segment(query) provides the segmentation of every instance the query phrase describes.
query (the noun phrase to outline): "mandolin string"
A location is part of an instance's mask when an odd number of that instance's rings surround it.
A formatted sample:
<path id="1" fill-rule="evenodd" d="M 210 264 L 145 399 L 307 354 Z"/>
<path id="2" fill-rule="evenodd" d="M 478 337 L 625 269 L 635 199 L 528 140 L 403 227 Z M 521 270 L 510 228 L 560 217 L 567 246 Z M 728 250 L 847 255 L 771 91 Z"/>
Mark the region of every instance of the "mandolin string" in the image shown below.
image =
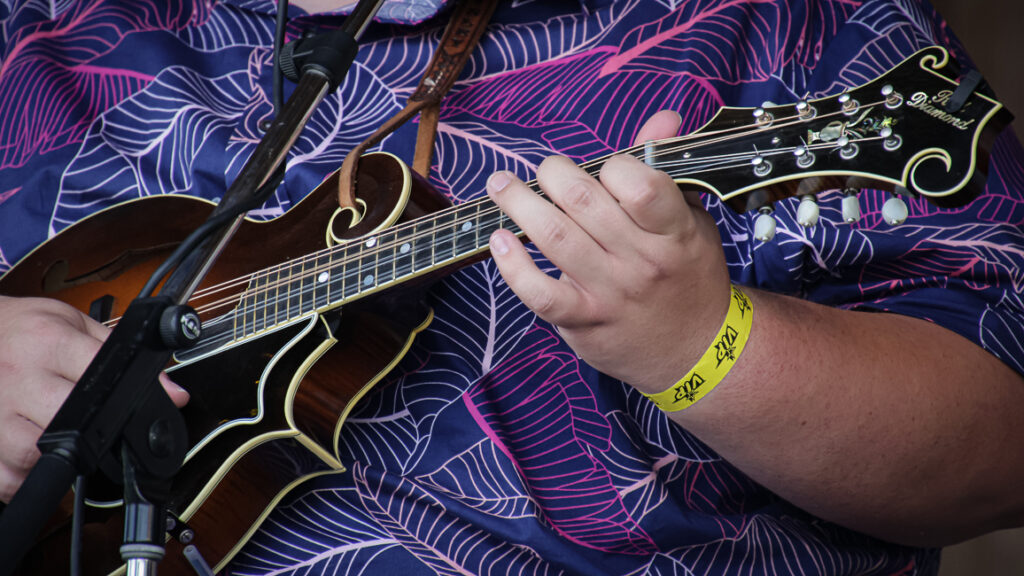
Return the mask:
<path id="1" fill-rule="evenodd" d="M 325 266 L 316 263 L 309 272 L 305 270 L 306 264 L 335 254 L 352 246 L 356 239 L 213 286 L 207 287 L 193 295 L 192 300 L 199 301 L 236 288 L 243 288 L 242 292 L 233 292 L 220 299 L 200 305 L 197 310 L 201 315 L 228 306 L 236 306 L 241 299 L 268 295 L 270 291 L 299 282 L 300 316 L 309 312 L 301 312 L 302 292 L 316 292 L 317 284 L 306 286 L 302 281 L 327 271 L 346 268 L 350 264 L 373 256 L 379 268 L 384 254 L 383 265 L 392 264 L 396 272 L 390 281 L 372 285 L 374 290 L 405 279 L 398 274 L 394 255 L 399 233 L 432 220 L 430 231 L 400 238 L 404 245 L 434 234 L 434 245 L 455 241 L 455 226 L 498 213 L 501 220 L 507 219 L 493 203 L 482 210 L 478 207 L 488 203 L 489 199 L 483 196 L 437 213 L 383 230 L 371 238 L 376 238 L 390 232 L 395 235 L 396 241 L 379 242 L 365 251 L 361 250 L 351 258 L 330 262 Z M 841 115 L 852 116 L 840 110 L 807 118 L 797 115 L 775 119 L 768 125 L 746 125 L 704 133 L 694 133 L 653 142 L 659 146 L 651 156 L 647 156 L 648 144 L 640 144 L 579 164 L 593 177 L 612 155 L 630 154 L 658 168 L 658 158 L 730 141 L 807 122 Z M 748 167 L 750 159 L 759 155 L 766 157 L 792 154 L 796 146 L 760 152 L 744 152 L 678 160 L 668 163 L 676 171 L 667 173 L 674 177 L 693 175 L 716 170 Z M 805 146 L 809 152 L 838 147 L 834 142 Z M 281 271 L 297 266 L 304 272 L 281 279 Z M 246 305 L 236 311 L 244 315 L 267 307 Z M 441 234 L 437 233 L 437 220 L 453 214 L 455 218 L 441 227 Z M 546 196 L 535 181 L 525 183 L 539 195 Z M 369 290 L 360 290 L 336 303 L 364 295 Z M 258 281 L 267 279 L 276 272 L 279 280 L 260 285 Z M 884 100 L 862 105 L 857 109 L 864 109 L 883 104 Z M 453 262 L 466 255 L 453 252 L 448 261 Z M 467 217 L 460 214 L 475 206 L 477 210 Z M 855 142 L 867 142 L 878 138 L 860 138 Z M 476 253 L 483 246 L 477 245 L 469 253 Z M 733 159 L 744 160 L 738 164 L 729 164 Z M 255 282 L 256 289 L 243 290 Z M 285 294 L 286 299 L 294 297 L 294 292 Z M 118 319 L 113 319 L 106 324 L 115 324 Z M 366 237 L 357 240 L 365 244 Z"/>
<path id="2" fill-rule="evenodd" d="M 234 296 L 219 302 L 210 303 L 203 308 L 204 312 L 228 305 L 234 305 L 241 296 L 248 298 L 266 295 L 271 290 L 310 278 L 322 272 L 343 267 L 347 264 L 357 262 L 368 257 L 378 257 L 374 268 L 378 269 L 392 265 L 395 272 L 390 281 L 372 284 L 372 290 L 383 288 L 390 284 L 403 281 L 410 271 L 404 266 L 400 268 L 393 254 L 394 243 L 380 243 L 377 250 L 364 251 L 348 260 L 342 260 L 325 267 L 316 264 L 312 270 L 304 272 L 297 276 L 292 276 L 280 282 L 257 285 L 255 290 L 250 290 L 240 296 Z M 312 295 L 311 301 L 314 307 L 299 315 L 303 315 L 315 309 L 316 291 L 319 285 L 301 285 L 298 292 L 293 291 L 284 295 L 288 298 L 299 296 L 300 303 L 296 308 L 302 310 L 302 297 Z M 458 218 L 445 224 L 445 232 L 436 235 L 435 244 L 455 241 L 455 235 L 452 230 L 461 222 L 469 222 L 468 218 Z M 237 310 L 242 315 L 267 310 L 267 305 L 247 305 Z M 371 290 L 361 290 L 344 297 L 342 300 L 352 300 L 368 294 Z M 808 147 L 811 152 L 825 148 L 836 148 L 829 144 Z M 720 166 L 715 169 L 746 167 L 748 163 Z M 454 262 L 467 254 L 453 254 L 447 262 Z M 310 261 L 308 256 L 292 262 L 288 264 L 294 267 L 297 263 Z M 786 149 L 778 153 L 785 154 L 793 149 Z M 258 276 L 264 279 L 269 274 L 263 273 Z M 311 256 L 321 257 L 324 253 L 317 253 Z M 272 304 L 276 306 L 280 300 L 274 299 Z M 477 246 L 470 252 L 475 252 L 481 247 Z M 682 171 L 682 175 L 695 173 Z M 290 314 L 286 320 L 295 319 Z M 336 306 L 339 302 L 328 302 Z M 271 322 L 267 327 L 277 324 Z M 491 208 L 490 213 L 497 212 Z M 476 213 L 472 218 L 479 217 Z M 401 240 L 408 241 L 408 237 Z M 277 268 L 284 267 L 278 264 Z"/>
<path id="3" fill-rule="evenodd" d="M 744 133 L 739 131 L 748 130 L 751 126 L 742 126 L 704 133 L 693 133 L 675 138 L 662 140 L 661 145 L 668 142 L 677 143 L 687 143 L 692 140 L 697 142 L 688 146 L 663 147 L 657 152 L 662 153 L 674 153 L 691 149 L 696 147 L 725 142 L 736 137 L 744 137 L 752 133 L 756 133 L 770 127 L 776 129 L 798 124 L 807 120 L 797 116 L 778 118 L 771 125 L 761 126 L 754 126 L 755 130 Z M 707 164 L 714 160 L 748 156 L 751 153 L 747 152 L 678 161 L 676 164 Z M 252 277 L 243 277 L 215 287 L 211 287 L 196 293 L 195 297 L 199 298 L 206 296 L 209 292 L 220 291 L 230 285 L 247 284 Z M 584 168 L 597 164 L 603 164 L 612 154 L 581 164 Z M 617 152 L 613 154 L 633 153 L 646 147 L 641 144 Z M 844 114 L 841 110 L 831 113 L 815 116 L 814 119 L 821 119 Z M 399 231 L 406 226 L 415 225 L 417 221 L 387 229 L 391 231 Z M 884 100 L 879 102 L 864 104 L 862 108 L 883 104 Z M 728 134 L 728 138 L 711 139 L 707 136 L 718 136 Z M 466 207 L 475 201 L 471 201 L 458 206 Z M 527 184 L 536 189 L 535 180 Z M 793 150 L 787 149 L 781 153 Z M 739 134 L 729 134 L 739 132 Z M 534 190 L 542 194 L 539 190 Z"/>
<path id="4" fill-rule="evenodd" d="M 389 281 L 370 285 L 372 291 L 402 280 L 408 275 L 404 269 L 400 273 L 393 253 L 398 241 L 379 243 L 347 260 L 342 260 L 324 265 L 317 264 L 309 271 L 304 271 L 297 276 L 290 276 L 276 283 L 256 284 L 256 290 L 249 290 L 239 295 L 233 294 L 227 298 L 204 305 L 200 310 L 206 312 L 229 305 L 233 305 L 242 297 L 256 297 L 268 294 L 270 290 L 277 289 L 315 276 L 325 271 L 334 270 L 371 257 L 376 258 L 375 270 L 390 264 L 396 272 Z M 298 264 L 303 268 L 311 260 L 321 258 L 341 248 L 352 246 L 350 241 L 341 246 L 317 252 L 289 262 L 275 266 L 268 270 L 255 273 L 249 277 L 239 279 L 232 283 L 233 286 L 246 285 L 252 282 L 268 278 L 272 272 L 281 270 L 287 266 L 294 267 Z M 489 207 L 484 211 L 478 210 L 468 217 L 458 216 L 450 222 L 445 223 L 442 234 L 437 234 L 436 228 L 429 233 L 435 235 L 434 245 L 454 241 L 455 237 L 454 229 L 458 224 L 478 219 L 482 216 L 501 211 L 495 207 Z M 748 163 L 722 165 L 737 154 L 700 159 L 696 162 L 688 162 L 702 164 L 702 169 L 687 171 L 683 169 L 674 174 L 669 172 L 673 177 L 681 175 L 690 175 L 711 170 L 747 167 Z M 300 284 L 300 290 L 285 294 L 285 298 L 293 298 L 298 295 L 300 316 L 309 312 L 302 312 L 302 297 L 312 292 L 314 299 L 318 284 L 308 286 Z M 810 152 L 826 149 L 836 149 L 838 145 L 831 143 L 824 143 L 805 147 Z M 243 315 L 261 310 L 266 311 L 266 306 L 257 305 L 251 306 L 247 305 L 237 311 Z M 773 150 L 765 154 L 769 156 L 787 155 L 797 148 L 790 147 Z M 599 167 L 605 159 L 599 159 L 580 166 L 586 168 Z M 360 290 L 341 299 L 352 299 L 365 295 L 369 290 Z M 487 200 L 484 198 L 462 204 L 455 208 L 465 208 Z M 414 236 L 401 238 L 403 244 L 420 238 L 424 235 L 412 235 Z M 451 257 L 441 263 L 458 261 L 459 256 L 466 255 L 453 253 Z M 644 146 L 638 146 L 619 152 L 624 153 L 634 152 Z M 865 137 L 857 140 L 863 142 L 881 139 L 875 137 Z M 482 247 L 477 245 L 469 253 L 476 253 Z M 398 227 L 394 227 L 380 233 L 394 232 Z M 527 184 L 536 189 L 535 181 Z M 687 162 L 672 162 L 677 166 Z M 217 290 L 223 292 L 225 284 Z M 446 211 L 445 215 L 449 215 L 453 212 Z M 665 149 L 657 151 L 661 154 Z M 312 310 L 316 308 L 314 301 Z M 274 306 L 279 300 L 274 300 Z"/>
<path id="5" fill-rule="evenodd" d="M 267 296 L 271 291 L 300 282 L 299 292 L 292 291 L 285 294 L 286 301 L 299 296 L 299 303 L 296 307 L 302 316 L 309 312 L 302 312 L 302 297 L 312 292 L 315 300 L 316 284 L 306 285 L 301 281 L 314 277 L 322 272 L 342 268 L 369 258 L 376 258 L 375 268 L 392 265 L 396 272 L 391 281 L 372 285 L 374 290 L 402 280 L 407 275 L 404 270 L 399 272 L 393 255 L 397 242 L 380 242 L 367 250 L 361 250 L 350 258 L 328 263 L 327 267 L 315 263 L 310 271 L 304 270 L 309 262 L 330 255 L 351 246 L 352 242 L 316 252 L 288 262 L 278 264 L 259 272 L 208 288 L 201 294 L 194 295 L 193 300 L 201 299 L 235 288 L 245 287 L 256 282 L 255 288 L 238 293 L 234 292 L 221 299 L 204 304 L 197 309 L 198 313 L 204 314 L 223 307 L 236 305 L 242 297 L 257 299 L 261 296 Z M 456 236 L 454 230 L 459 224 L 501 211 L 495 207 L 489 207 L 485 210 L 475 212 L 469 217 L 459 216 L 446 223 L 439 234 L 436 227 L 429 234 L 434 234 L 434 245 L 454 242 Z M 696 174 L 713 170 L 748 167 L 749 161 L 730 165 L 730 159 L 712 161 L 704 157 L 700 170 L 677 170 L 668 172 L 672 177 Z M 236 312 L 242 315 L 263 311 L 266 317 L 267 303 L 242 306 Z M 777 156 L 791 153 L 796 147 L 771 150 L 766 156 Z M 281 276 L 283 269 L 297 267 L 303 270 L 300 274 Z M 810 152 L 824 148 L 836 148 L 831 143 L 807 147 Z M 359 290 L 343 299 L 353 299 L 366 294 L 369 290 Z M 403 243 L 421 239 L 426 234 L 416 234 L 411 237 L 402 238 Z M 259 280 L 267 280 L 274 272 L 278 273 L 278 281 L 259 284 Z M 482 198 L 457 206 L 464 209 L 475 203 L 483 203 L 487 200 Z M 543 196 L 543 192 L 536 189 L 536 182 L 529 182 L 530 187 Z M 461 254 L 453 254 L 449 261 L 455 262 Z M 275 298 L 268 304 L 277 306 L 280 298 Z M 294 315 L 288 314 L 286 320 L 294 319 Z M 621 153 L 631 153 L 633 149 L 626 149 Z M 591 168 L 593 163 L 580 167 Z M 477 251 L 481 246 L 476 246 L 471 252 Z M 396 227 L 383 232 L 394 231 Z M 647 159 L 641 154 L 640 159 Z"/>

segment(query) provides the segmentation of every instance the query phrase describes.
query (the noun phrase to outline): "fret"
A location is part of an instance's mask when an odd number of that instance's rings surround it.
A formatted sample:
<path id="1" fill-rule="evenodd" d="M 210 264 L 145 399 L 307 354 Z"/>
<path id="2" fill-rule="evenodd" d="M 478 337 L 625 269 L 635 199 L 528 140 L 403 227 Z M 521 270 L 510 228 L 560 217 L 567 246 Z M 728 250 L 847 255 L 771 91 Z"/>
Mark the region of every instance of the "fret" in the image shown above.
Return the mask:
<path id="1" fill-rule="evenodd" d="M 517 235 L 522 235 L 523 233 L 520 227 L 502 211 L 499 216 L 498 221 L 499 227 L 506 229 Z M 539 190 L 538 184 L 531 187 L 536 190 Z"/>
<path id="2" fill-rule="evenodd" d="M 330 271 L 327 290 L 330 295 L 332 304 L 341 301 L 345 296 L 347 256 L 346 254 L 347 244 L 336 246 L 330 250 Z"/>
<path id="3" fill-rule="evenodd" d="M 237 339 L 241 338 L 246 334 L 245 317 L 245 313 L 246 299 L 248 291 L 244 289 L 238 299 L 238 303 L 233 311 L 233 325 L 233 339 Z"/>
<path id="4" fill-rule="evenodd" d="M 395 277 L 395 262 L 397 251 L 396 239 L 397 235 L 395 231 L 389 229 L 379 233 L 377 245 L 375 247 L 378 253 L 376 271 L 376 280 L 375 284 L 379 286 L 384 285 L 392 281 Z"/>
<path id="5" fill-rule="evenodd" d="M 359 283 L 360 271 L 359 258 L 363 247 L 361 242 L 349 242 L 344 246 L 343 285 L 342 294 L 344 298 L 349 298 L 359 293 Z"/>
<path id="6" fill-rule="evenodd" d="M 477 249 L 479 245 L 477 236 L 478 228 L 478 218 L 480 207 L 479 202 L 472 202 L 456 208 L 456 216 L 453 229 L 454 239 L 454 256 L 470 253 Z"/>
<path id="7" fill-rule="evenodd" d="M 361 255 L 359 259 L 358 275 L 358 292 L 370 291 L 376 284 L 378 253 L 378 237 L 373 236 L 361 240 Z"/>
<path id="8" fill-rule="evenodd" d="M 241 318 L 240 332 L 240 336 L 244 337 L 254 332 L 254 328 L 252 311 L 254 306 L 255 280 L 251 278 L 240 300 L 240 304 L 236 314 Z"/>
<path id="9" fill-rule="evenodd" d="M 493 203 L 487 202 L 478 212 L 478 228 L 477 232 L 478 236 L 478 244 L 482 246 L 487 244 L 492 233 L 496 230 L 502 227 L 502 217 L 505 215 Z"/>
<path id="10" fill-rule="evenodd" d="M 302 311 L 302 281 L 303 263 L 300 259 L 299 261 L 292 261 L 285 266 L 287 281 L 283 284 L 287 285 L 285 303 L 286 312 L 285 314 L 287 319 L 292 319 L 301 315 Z"/>
<path id="11" fill-rule="evenodd" d="M 414 269 L 414 250 L 415 228 L 407 226 L 402 226 L 395 229 L 394 250 L 394 275 L 396 279 L 401 279 L 412 274 Z"/>
<path id="12" fill-rule="evenodd" d="M 262 285 L 265 281 L 261 274 L 257 273 L 250 278 L 249 288 L 247 292 L 246 305 L 246 312 L 247 324 L 250 329 L 251 333 L 257 332 L 264 321 L 259 305 L 262 292 Z"/>
<path id="13" fill-rule="evenodd" d="M 434 216 L 435 228 L 433 235 L 433 261 L 434 265 L 440 265 L 449 261 L 453 258 L 455 249 L 455 236 L 454 232 L 455 224 L 455 212 L 451 211 L 446 211 Z"/>
<path id="14" fill-rule="evenodd" d="M 299 284 L 302 286 L 301 291 L 300 306 L 303 315 L 308 314 L 316 309 L 316 276 L 313 272 L 316 265 L 316 260 L 315 256 L 302 256 L 302 280 Z"/>
<path id="15" fill-rule="evenodd" d="M 260 327 L 256 329 L 259 330 L 277 324 L 277 316 L 276 312 L 279 287 L 277 280 L 277 268 L 273 268 L 260 275 L 259 285 L 260 287 L 255 299 L 255 304 L 259 310 L 258 314 Z"/>
<path id="16" fill-rule="evenodd" d="M 414 226 L 413 241 L 413 267 L 414 271 L 420 271 L 431 268 L 434 264 L 434 219 L 430 217 L 417 221 Z"/>
<path id="17" fill-rule="evenodd" d="M 276 270 L 272 269 L 257 274 L 252 282 L 256 289 L 253 298 L 254 331 L 258 332 L 276 323 L 276 316 L 274 310 L 276 293 Z"/>
<path id="18" fill-rule="evenodd" d="M 242 295 L 234 316 L 234 338 L 247 336 L 287 322 L 316 310 L 336 305 L 382 286 L 401 281 L 408 277 L 455 262 L 487 246 L 490 235 L 498 228 L 506 228 L 521 235 L 519 228 L 488 199 L 470 202 L 359 240 L 353 241 L 272 267 L 250 278 L 249 285 Z"/>
<path id="19" fill-rule="evenodd" d="M 250 283 L 249 296 L 247 299 L 247 315 L 250 319 L 249 326 L 252 334 L 260 331 L 267 321 L 264 315 L 265 308 L 260 304 L 265 297 L 265 290 L 266 278 L 258 273 L 251 277 Z"/>
<path id="20" fill-rule="evenodd" d="M 331 303 L 331 295 L 332 275 L 336 273 L 333 267 L 333 251 L 321 251 L 315 255 L 315 266 L 313 271 L 314 285 L 314 296 L 313 300 L 317 309 L 321 309 L 327 306 Z"/>

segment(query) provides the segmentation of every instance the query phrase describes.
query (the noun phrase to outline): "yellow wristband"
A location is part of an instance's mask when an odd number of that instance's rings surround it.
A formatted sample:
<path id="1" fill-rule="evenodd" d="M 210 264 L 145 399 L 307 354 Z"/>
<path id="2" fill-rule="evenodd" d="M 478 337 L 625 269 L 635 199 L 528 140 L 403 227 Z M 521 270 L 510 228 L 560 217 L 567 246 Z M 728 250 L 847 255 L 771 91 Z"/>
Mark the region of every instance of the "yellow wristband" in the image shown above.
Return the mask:
<path id="1" fill-rule="evenodd" d="M 673 386 L 667 390 L 656 394 L 644 394 L 649 398 L 663 411 L 677 411 L 687 408 L 702 398 L 724 379 L 742 352 L 751 332 L 753 310 L 751 300 L 734 284 L 731 289 L 730 307 L 725 320 L 718 334 L 709 348 L 693 368 Z"/>

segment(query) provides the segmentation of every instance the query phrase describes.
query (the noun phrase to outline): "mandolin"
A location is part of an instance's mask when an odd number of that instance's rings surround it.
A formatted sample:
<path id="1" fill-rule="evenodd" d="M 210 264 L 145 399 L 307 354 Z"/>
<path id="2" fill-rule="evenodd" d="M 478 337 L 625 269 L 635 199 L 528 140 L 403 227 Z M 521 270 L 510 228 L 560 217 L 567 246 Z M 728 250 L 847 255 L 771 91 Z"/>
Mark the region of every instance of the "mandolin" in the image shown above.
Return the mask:
<path id="1" fill-rule="evenodd" d="M 173 518 L 164 565 L 173 573 L 189 573 L 198 557 L 219 571 L 240 549 L 275 503 L 310 475 L 298 477 L 292 467 L 272 464 L 300 449 L 317 462 L 315 475 L 345 470 L 335 450 L 343 423 L 357 401 L 392 369 L 432 317 L 420 296 L 423 285 L 448 271 L 486 257 L 489 234 L 500 227 L 523 234 L 486 196 L 451 207 L 394 156 L 378 152 L 362 159 L 358 176 L 358 210 L 337 208 L 337 172 L 286 214 L 268 222 L 246 221 L 190 302 L 204 320 L 200 342 L 176 353 L 168 373 L 192 395 L 184 412 L 191 446 L 167 504 Z M 942 207 L 965 204 L 983 188 L 987 146 L 1011 116 L 996 100 L 972 91 L 956 111 L 947 106 L 961 96 L 948 52 L 933 46 L 918 52 L 879 78 L 831 97 L 755 108 L 723 108 L 703 128 L 685 136 L 647 143 L 623 150 L 670 174 L 680 186 L 693 186 L 715 195 L 739 212 L 760 211 L 754 235 L 768 241 L 772 235 L 771 204 L 785 198 L 802 197 L 797 219 L 807 226 L 816 222 L 815 193 L 827 189 L 845 189 L 844 219 L 858 218 L 855 189 L 878 188 L 925 198 Z M 115 319 L 158 265 L 212 211 L 212 203 L 181 196 L 155 196 L 114 206 L 71 226 L 23 258 L 0 279 L 0 294 L 55 297 L 86 311 L 108 310 Z M 90 491 L 84 549 L 87 572 L 103 574 L 118 570 L 121 521 L 117 491 Z M 68 513 L 59 513 L 21 569 L 27 574 L 65 571 Z M 897 223 L 907 215 L 897 199 L 885 218 Z M 131 244 L 102 239 L 115 226 Z M 596 175 L 605 158 L 582 165 Z"/>

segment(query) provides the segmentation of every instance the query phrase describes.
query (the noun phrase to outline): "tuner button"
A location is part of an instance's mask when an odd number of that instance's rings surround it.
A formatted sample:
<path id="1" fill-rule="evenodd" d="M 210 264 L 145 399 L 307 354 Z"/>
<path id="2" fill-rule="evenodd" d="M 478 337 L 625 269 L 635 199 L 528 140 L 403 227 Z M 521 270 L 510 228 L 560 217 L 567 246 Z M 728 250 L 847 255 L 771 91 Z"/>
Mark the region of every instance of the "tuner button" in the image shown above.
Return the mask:
<path id="1" fill-rule="evenodd" d="M 882 211 L 883 218 L 886 222 L 893 226 L 899 225 L 906 221 L 909 211 L 905 202 L 899 196 L 893 195 L 883 204 Z"/>
<path id="2" fill-rule="evenodd" d="M 772 167 L 771 163 L 762 156 L 758 154 L 751 158 L 751 163 L 754 168 L 754 174 L 759 177 L 764 177 L 771 173 Z"/>
<path id="3" fill-rule="evenodd" d="M 776 221 L 773 215 L 773 209 L 769 206 L 765 206 L 759 209 L 760 213 L 755 220 L 754 235 L 757 240 L 764 242 L 769 242 L 775 237 L 777 225 Z"/>
<path id="4" fill-rule="evenodd" d="M 844 136 L 837 141 L 840 157 L 845 160 L 850 160 L 857 156 L 859 149 L 858 145 L 849 141 L 848 137 Z"/>
<path id="5" fill-rule="evenodd" d="M 801 200 L 798 207 L 797 214 L 797 220 L 800 225 L 806 228 L 814 227 L 818 222 L 819 218 L 819 207 L 815 197 L 809 194 L 801 196 Z"/>
<path id="6" fill-rule="evenodd" d="M 891 126 L 883 126 L 879 131 L 879 136 L 882 138 L 889 138 L 893 133 Z"/>
<path id="7" fill-rule="evenodd" d="M 795 106 L 797 111 L 800 118 L 805 120 L 812 118 L 816 116 L 816 111 L 814 107 L 809 105 L 809 103 L 805 100 L 800 100 Z"/>
<path id="8" fill-rule="evenodd" d="M 902 138 L 898 135 L 894 134 L 887 138 L 883 142 L 883 146 L 885 150 L 890 151 L 894 151 L 900 148 L 902 144 Z"/>
<path id="9" fill-rule="evenodd" d="M 813 165 L 815 160 L 814 154 L 809 152 L 805 145 L 798 145 L 793 152 L 797 159 L 797 165 L 802 168 L 807 168 Z"/>
<path id="10" fill-rule="evenodd" d="M 844 93 L 837 98 L 841 105 L 842 112 L 847 115 L 852 115 L 859 108 L 859 103 L 851 97 L 849 93 Z"/>
<path id="11" fill-rule="evenodd" d="M 903 101 L 902 95 L 895 90 L 891 84 L 887 84 L 882 87 L 881 92 L 882 95 L 885 99 L 885 106 L 890 109 L 895 109 L 902 105 Z"/>
<path id="12" fill-rule="evenodd" d="M 861 212 L 859 202 L 857 195 L 857 190 L 853 188 L 849 188 L 844 191 L 844 196 L 842 200 L 841 209 L 844 221 L 851 224 L 859 221 L 861 217 Z"/>

